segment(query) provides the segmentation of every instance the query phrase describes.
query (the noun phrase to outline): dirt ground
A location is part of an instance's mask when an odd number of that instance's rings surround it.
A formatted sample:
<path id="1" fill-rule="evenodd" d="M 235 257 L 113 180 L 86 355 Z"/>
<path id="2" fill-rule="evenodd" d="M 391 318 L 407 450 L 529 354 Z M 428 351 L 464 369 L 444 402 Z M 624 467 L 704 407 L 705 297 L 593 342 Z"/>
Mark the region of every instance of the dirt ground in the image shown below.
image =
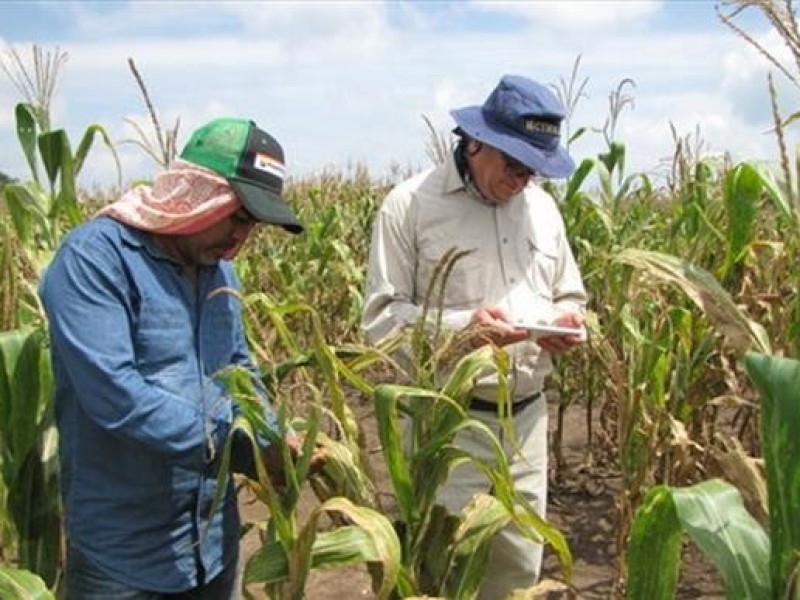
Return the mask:
<path id="1" fill-rule="evenodd" d="M 572 584 L 578 598 L 588 600 L 603 600 L 621 597 L 616 586 L 618 563 L 616 545 L 618 514 L 614 498 L 620 485 L 617 478 L 598 469 L 590 471 L 582 467 L 586 442 L 586 427 L 585 410 L 574 404 L 566 411 L 563 446 L 566 469 L 557 477 L 551 477 L 548 511 L 548 518 L 567 537 L 574 560 Z M 340 569 L 312 572 L 306 590 L 308 600 L 349 600 L 374 598 L 364 569 L 358 566 Z M 678 599 L 723 599 L 724 595 L 721 579 L 695 548 L 689 547 L 684 551 Z M 358 406 L 360 420 L 370 443 L 376 471 L 380 472 L 380 455 L 370 406 Z M 560 567 L 556 556 L 546 548 L 542 578 L 561 579 Z M 242 502 L 243 519 L 264 519 L 265 511 L 262 507 Z M 258 545 L 255 535 L 249 534 L 243 539 L 243 552 L 246 559 Z M 555 420 L 555 405 L 550 404 L 550 428 L 552 433 Z M 313 505 L 315 501 L 309 492 L 303 503 Z M 250 588 L 255 598 L 265 598 L 264 594 Z"/>

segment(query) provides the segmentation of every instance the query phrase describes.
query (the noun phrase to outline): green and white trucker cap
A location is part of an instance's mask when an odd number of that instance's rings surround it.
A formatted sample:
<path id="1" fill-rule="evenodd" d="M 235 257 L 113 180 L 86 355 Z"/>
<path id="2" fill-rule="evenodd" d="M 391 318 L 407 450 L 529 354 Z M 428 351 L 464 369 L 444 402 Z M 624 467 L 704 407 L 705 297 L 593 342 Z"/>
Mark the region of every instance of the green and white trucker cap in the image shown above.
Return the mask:
<path id="1" fill-rule="evenodd" d="M 281 195 L 285 174 L 284 154 L 280 144 L 270 135 L 257 127 L 253 121 L 233 118 L 219 118 L 208 123 L 195 131 L 179 156 L 184 160 L 212 170 L 227 179 L 242 204 L 252 216 L 262 222 L 279 225 L 293 233 L 300 233 L 304 228 Z"/>

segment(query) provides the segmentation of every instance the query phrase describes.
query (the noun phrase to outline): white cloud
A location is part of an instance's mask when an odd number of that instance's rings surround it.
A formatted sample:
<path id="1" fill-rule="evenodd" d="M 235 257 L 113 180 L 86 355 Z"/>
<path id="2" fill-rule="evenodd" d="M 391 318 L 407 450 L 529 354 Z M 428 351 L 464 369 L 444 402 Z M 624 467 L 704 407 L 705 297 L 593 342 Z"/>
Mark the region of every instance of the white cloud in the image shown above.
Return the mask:
<path id="1" fill-rule="evenodd" d="M 113 41 L 110 48 L 123 45 L 143 53 L 156 41 L 170 53 L 161 55 L 170 59 L 176 67 L 193 60 L 207 64 L 226 64 L 243 67 L 262 60 L 269 64 L 278 58 L 299 60 L 327 53 L 331 55 L 352 54 L 379 47 L 389 32 L 383 5 L 375 2 L 245 2 L 237 1 L 215 2 L 175 2 L 161 1 L 156 5 L 146 2 L 114 3 L 99 11 L 95 3 L 74 5 L 75 27 L 86 34 L 85 38 L 105 42 L 98 49 Z"/>
<path id="2" fill-rule="evenodd" d="M 129 115 L 146 124 L 144 105 L 125 61 L 133 56 L 165 124 L 172 125 L 180 115 L 182 142 L 194 127 L 222 114 L 250 116 L 282 141 L 294 174 L 363 160 L 379 176 L 392 164 L 426 166 L 425 146 L 429 134 L 421 117 L 427 114 L 438 131 L 447 132 L 453 127 L 449 109 L 482 103 L 503 73 L 522 73 L 549 84 L 568 77 L 576 56 L 582 56 L 579 78 L 588 77 L 587 98 L 581 100 L 571 125 L 598 128 L 608 114 L 608 95 L 625 77 L 634 79 L 635 108 L 622 114 L 617 136 L 629 147 L 629 165 L 647 170 L 672 151 L 670 120 L 685 135 L 699 124 L 712 145 L 740 152 L 768 150 L 769 141 L 760 139 L 770 112 L 765 98 L 764 67 L 755 53 L 717 21 L 709 2 L 709 28 L 658 30 L 664 2 L 556 2 L 504 3 L 293 3 L 289 2 L 157 3 L 114 4 L 114 10 L 92 3 L 75 5 L 83 10 L 76 26 L 85 35 L 60 44 L 70 55 L 55 111 L 56 121 L 74 132 L 95 121 L 108 128 L 115 140 L 130 136 L 124 117 Z M 147 160 L 133 160 L 133 147 L 126 148 L 125 177 L 141 177 L 155 166 Z M 4 99 L 16 97 L 5 81 L 0 83 L 0 140 L 8 138 L 10 125 Z M 588 133 L 573 150 L 591 156 L 602 148 L 602 136 Z M 10 162 L 7 144 L 0 143 L 0 171 Z M 91 177 L 103 178 L 104 163 Z"/>
<path id="3" fill-rule="evenodd" d="M 381 32 L 386 30 L 386 13 L 384 4 L 373 2 L 330 2 L 326 1 L 308 2 L 274 2 L 255 4 L 251 2 L 234 2 L 224 2 L 220 6 L 240 19 L 247 33 L 256 37 L 277 35 L 292 40 L 298 48 L 317 39 L 340 39 L 358 37 Z"/>
<path id="4" fill-rule="evenodd" d="M 474 5 L 487 12 L 498 12 L 519 17 L 540 27 L 570 32 L 592 30 L 598 33 L 597 28 L 616 29 L 639 23 L 657 14 L 664 3 L 660 0 L 639 0 L 635 2 L 628 0 L 582 0 L 578 2 L 571 0 L 552 0 L 545 2 L 524 2 L 485 0 L 477 0 Z"/>

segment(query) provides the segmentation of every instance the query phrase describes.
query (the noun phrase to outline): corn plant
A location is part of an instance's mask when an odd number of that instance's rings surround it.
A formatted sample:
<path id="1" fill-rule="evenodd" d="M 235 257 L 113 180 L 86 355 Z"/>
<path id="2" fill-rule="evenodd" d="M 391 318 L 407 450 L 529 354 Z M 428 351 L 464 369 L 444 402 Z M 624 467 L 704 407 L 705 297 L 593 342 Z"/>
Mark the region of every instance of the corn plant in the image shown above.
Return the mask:
<path id="1" fill-rule="evenodd" d="M 442 302 L 448 277 L 455 263 L 467 253 L 453 248 L 442 257 L 434 270 L 416 326 L 386 342 L 388 353 L 399 343 L 408 364 L 410 385 L 385 384 L 377 386 L 374 393 L 380 438 L 399 513 L 400 535 L 406 573 L 404 595 L 431 594 L 437 596 L 465 598 L 476 597 L 485 572 L 492 536 L 501 528 L 510 524 L 535 541 L 550 544 L 558 554 L 566 581 L 571 577 L 571 553 L 561 533 L 544 520 L 528 502 L 515 491 L 503 445 L 483 423 L 469 416 L 468 405 L 474 382 L 479 375 L 494 370 L 498 375 L 500 399 L 498 408 L 504 430 L 513 444 L 516 438 L 508 409 L 510 398 L 506 379 L 509 366 L 508 356 L 502 349 L 489 346 L 464 354 L 464 348 L 471 348 L 468 339 L 475 331 L 445 332 L 441 326 Z M 450 515 L 438 504 L 437 491 L 447 480 L 456 466 L 469 462 L 485 475 L 493 496 L 478 496 L 457 515 Z M 484 437 L 494 449 L 493 460 L 480 460 L 459 448 L 455 442 L 457 433 L 469 430 Z"/>
<path id="2" fill-rule="evenodd" d="M 288 487 L 281 496 L 269 485 L 268 474 L 260 475 L 255 494 L 270 508 L 270 520 L 261 526 L 263 547 L 246 566 L 245 582 L 264 585 L 272 597 L 298 598 L 309 570 L 366 562 L 378 597 L 426 595 L 466 598 L 475 597 L 485 571 L 492 534 L 511 522 L 534 539 L 551 543 L 563 561 L 565 578 L 569 579 L 571 563 L 568 547 L 561 534 L 537 515 L 534 509 L 512 489 L 509 469 L 501 444 L 483 424 L 469 417 L 466 406 L 474 377 L 488 369 L 505 369 L 504 352 L 487 349 L 466 355 L 451 350 L 459 345 L 443 335 L 438 344 L 430 343 L 424 333 L 432 322 L 425 315 L 412 339 L 394 339 L 381 348 L 344 351 L 330 347 L 323 334 L 323 323 L 314 309 L 303 303 L 278 303 L 262 292 L 245 298 L 251 314 L 265 308 L 271 329 L 288 356 L 273 368 L 257 340 L 252 344 L 263 363 L 264 382 L 279 395 L 278 378 L 292 379 L 292 390 L 300 386 L 315 397 L 305 418 L 294 418 L 294 425 L 323 446 L 330 461 L 321 473 L 309 478 L 303 463 L 293 467 L 287 458 Z M 345 398 L 344 382 L 374 400 L 385 465 L 392 487 L 396 508 L 389 513 L 377 502 L 360 429 Z M 436 492 L 452 468 L 466 461 L 475 461 L 495 491 L 495 496 L 477 496 L 460 514 L 450 515 L 437 502 Z M 420 359 L 414 385 L 369 382 L 360 372 L 380 362 L 393 362 L 389 354 L 403 341 L 413 344 Z M 489 437 L 497 451 L 491 464 L 478 461 L 452 445 L 457 432 L 469 428 Z M 303 526 L 297 522 L 296 505 L 300 485 L 308 479 L 322 503 Z M 311 350 L 302 348 L 288 323 L 295 323 L 299 315 L 305 315 L 311 328 Z M 254 440 L 265 434 L 258 410 L 248 411 L 249 434 Z M 339 527 L 319 533 L 319 516 L 335 508 Z M 450 361 L 455 367 L 450 378 L 441 383 L 434 375 L 437 361 Z M 319 414 L 323 407 L 336 427 L 334 437 L 319 431 Z M 411 419 L 413 432 L 410 448 L 402 433 L 402 414 Z M 279 401 L 284 409 L 292 403 Z"/>
<path id="3" fill-rule="evenodd" d="M 61 129 L 40 131 L 36 120 L 34 107 L 25 103 L 19 103 L 15 110 L 17 136 L 30 169 L 31 179 L 25 182 L 7 184 L 3 190 L 16 234 L 24 245 L 39 250 L 52 251 L 57 247 L 64 232 L 81 223 L 84 219 L 78 205 L 77 177 L 96 136 L 100 136 L 117 160 L 112 143 L 102 126 L 94 125 L 88 126 L 74 154 L 65 131 Z M 43 167 L 45 178 L 43 181 L 40 171 Z"/>
<path id="4" fill-rule="evenodd" d="M 561 557 L 567 581 L 570 576 L 571 559 L 566 542 L 558 531 L 543 520 L 513 489 L 508 465 L 502 446 L 493 433 L 480 422 L 469 417 L 466 407 L 474 376 L 496 364 L 489 348 L 461 359 L 451 378 L 439 390 L 386 384 L 376 387 L 375 396 L 379 433 L 399 512 L 403 564 L 407 574 L 401 591 L 403 596 L 429 594 L 446 597 L 475 598 L 485 571 L 492 535 L 510 522 L 533 539 L 551 543 Z M 452 469 L 463 462 L 472 462 L 483 472 L 494 491 L 494 496 L 478 496 L 458 515 L 448 515 L 437 502 L 437 490 L 446 480 Z M 494 461 L 479 461 L 453 444 L 456 433 L 469 429 L 488 437 L 495 449 Z M 410 419 L 411 439 L 402 439 L 402 413 Z"/>
<path id="5" fill-rule="evenodd" d="M 64 129 L 50 129 L 49 106 L 61 60 L 45 61 L 35 52 L 35 85 L 18 56 L 13 53 L 18 69 L 16 82 L 24 87 L 30 101 L 15 105 L 17 138 L 30 170 L 31 180 L 4 184 L 2 194 L 15 236 L 4 236 L 2 249 L 4 286 L 18 301 L 4 317 L 4 322 L 14 328 L 0 333 L 0 463 L 2 507 L 0 511 L 0 551 L 3 559 L 36 573 L 50 586 L 56 585 L 61 565 L 61 521 L 57 466 L 57 444 L 52 403 L 53 385 L 46 340 L 47 332 L 35 291 L 39 276 L 65 231 L 83 221 L 83 216 L 78 203 L 77 177 L 96 136 L 100 136 L 116 158 L 111 142 L 103 129 L 97 125 L 88 127 L 74 154 Z M 10 77 L 12 73 L 3 63 L 6 72 Z"/>
<path id="6" fill-rule="evenodd" d="M 628 598 L 674 598 L 683 536 L 685 532 L 719 570 L 725 583 L 727 598 L 798 598 L 798 557 L 800 553 L 800 532 L 798 512 L 800 492 L 800 436 L 798 431 L 800 400 L 800 361 L 765 354 L 749 353 L 745 356 L 745 366 L 761 397 L 760 433 L 765 464 L 768 493 L 769 525 L 768 530 L 745 510 L 740 493 L 735 487 L 721 480 L 709 480 L 688 488 L 657 487 L 651 490 L 637 513 L 629 551 Z"/>
<path id="7" fill-rule="evenodd" d="M 627 244 L 631 230 L 638 232 L 643 219 L 648 213 L 647 199 L 654 197 L 650 178 L 642 174 L 625 174 L 626 147 L 616 136 L 616 128 L 624 109 L 633 105 L 633 98 L 624 91 L 634 82 L 624 78 L 609 95 L 609 113 L 602 127 L 595 130 L 602 133 L 607 149 L 595 157 L 583 159 L 564 186 L 548 181 L 540 182 L 559 202 L 570 241 L 582 271 L 587 289 L 605 286 L 609 279 L 608 256 Z M 605 319 L 619 313 L 609 302 L 617 298 L 594 297 L 590 294 L 586 318 L 590 336 L 587 344 L 559 360 L 550 383 L 558 398 L 557 426 L 552 445 L 556 461 L 556 479 L 561 480 L 564 463 L 561 445 L 563 419 L 571 404 L 579 400 L 587 406 L 587 427 L 586 464 L 591 465 L 594 459 L 595 415 L 603 410 L 604 395 L 609 383 L 608 373 L 592 367 L 594 355 L 609 351 L 605 330 Z M 569 122 L 585 92 L 589 79 L 577 76 L 581 56 L 575 60 L 569 81 L 561 80 L 555 91 L 569 112 L 565 125 L 567 146 L 588 131 L 584 126 L 571 135 Z M 587 192 L 589 182 L 594 175 L 600 188 Z"/>
<path id="8" fill-rule="evenodd" d="M 292 184 L 287 190 L 287 195 L 296 208 L 299 217 L 308 227 L 301 237 L 289 236 L 271 227 L 261 229 L 237 260 L 237 270 L 246 290 L 268 290 L 271 295 L 286 302 L 303 302 L 321 312 L 323 308 L 328 319 L 326 325 L 330 341 L 338 344 L 358 340 L 357 330 L 363 302 L 362 293 L 366 260 L 368 252 L 370 224 L 381 190 L 386 184 L 372 182 L 364 172 L 359 172 L 353 180 L 347 180 L 338 174 L 325 174 Z M 298 319 L 291 326 L 298 339 L 309 342 L 312 335 L 308 320 Z M 268 261 L 262 260 L 265 255 L 270 256 Z"/>
<path id="9" fill-rule="evenodd" d="M 144 80 L 136 66 L 133 58 L 128 58 L 128 65 L 136 82 L 148 112 L 153 130 L 152 139 L 147 133 L 142 126 L 132 119 L 126 119 L 136 132 L 137 138 L 122 141 L 121 143 L 131 143 L 136 145 L 165 170 L 175 159 L 177 155 L 177 143 L 180 121 L 176 120 L 175 125 L 170 129 L 164 130 L 152 102 Z"/>
<path id="10" fill-rule="evenodd" d="M 0 535 L 3 558 L 40 575 L 50 587 L 56 582 L 61 562 L 61 533 L 57 459 L 57 439 L 52 412 L 52 375 L 45 330 L 27 328 L 0 333 L 0 475 Z"/>
<path id="11" fill-rule="evenodd" d="M 237 386 L 228 378 L 227 387 L 235 392 L 241 415 L 235 421 L 232 435 L 243 435 L 249 440 L 254 453 L 256 476 L 248 484 L 257 498 L 269 508 L 270 518 L 261 525 L 262 547 L 246 564 L 244 584 L 262 584 L 271 598 L 303 598 L 306 578 L 312 568 L 328 568 L 360 562 L 380 562 L 384 565 L 382 582 L 378 584 L 379 597 L 385 598 L 394 585 L 399 559 L 399 551 L 390 522 L 372 507 L 356 504 L 342 496 L 326 498 L 301 524 L 297 510 L 302 484 L 308 480 L 310 460 L 315 446 L 321 446 L 331 457 L 330 469 L 335 469 L 338 476 L 357 471 L 349 461 L 346 445 L 318 435 L 319 411 L 313 411 L 307 419 L 295 419 L 291 427 L 305 435 L 304 449 L 298 460 L 294 462 L 282 442 L 287 430 L 285 404 L 280 411 L 278 422 L 282 424 L 280 432 L 273 432 L 264 417 L 264 407 L 257 394 L 240 384 L 251 381 L 246 373 Z M 260 445 L 266 440 L 283 448 L 285 479 L 283 489 L 277 490 L 272 474 L 268 473 L 260 459 Z M 321 532 L 320 519 L 330 514 L 347 520 L 348 525 Z M 223 455 L 221 473 L 228 473 L 230 457 L 230 443 Z"/>
<path id="12" fill-rule="evenodd" d="M 255 313 L 264 307 L 290 357 L 281 363 L 265 360 L 259 339 L 253 340 L 256 356 L 262 359 L 261 381 L 254 387 L 249 374 L 236 371 L 227 375 L 226 384 L 237 400 L 240 414 L 235 421 L 232 435 L 242 435 L 251 443 L 256 473 L 246 484 L 257 498 L 269 509 L 270 519 L 257 524 L 263 545 L 245 565 L 244 586 L 261 585 L 271 598 L 303 598 L 306 578 L 312 569 L 331 568 L 360 563 L 384 565 L 374 580 L 378 598 L 387 598 L 395 586 L 399 567 L 399 546 L 390 521 L 380 512 L 372 482 L 364 465 L 363 441 L 359 437 L 355 420 L 344 399 L 339 374 L 343 372 L 363 390 L 370 387 L 357 373 L 374 362 L 374 352 L 366 349 L 360 354 L 346 353 L 350 360 L 344 362 L 322 337 L 322 323 L 314 311 L 302 304 L 277 305 L 267 294 L 256 293 L 244 299 L 250 312 Z M 260 445 L 268 440 L 283 449 L 285 484 L 279 490 L 261 461 Z M 293 313 L 308 314 L 314 338 L 312 348 L 304 352 L 296 343 L 285 320 L 297 318 Z M 298 373 L 302 376 L 294 382 L 313 398 L 292 416 L 288 415 L 293 403 L 279 396 L 280 383 Z M 264 406 L 256 388 L 265 386 L 272 392 L 281 429 L 273 432 L 264 416 Z M 305 484 L 313 485 L 321 504 L 301 521 L 298 509 L 301 490 Z M 304 450 L 297 461 L 293 461 L 282 441 L 289 428 L 305 436 Z M 329 400 L 325 409 L 328 419 L 336 424 L 336 433 L 331 437 L 320 430 L 323 401 L 316 384 L 322 385 Z M 327 457 L 323 472 L 311 477 L 308 463 L 316 445 Z M 229 471 L 230 451 L 227 447 L 220 473 Z M 329 518 L 340 526 L 323 531 L 323 524 Z"/>

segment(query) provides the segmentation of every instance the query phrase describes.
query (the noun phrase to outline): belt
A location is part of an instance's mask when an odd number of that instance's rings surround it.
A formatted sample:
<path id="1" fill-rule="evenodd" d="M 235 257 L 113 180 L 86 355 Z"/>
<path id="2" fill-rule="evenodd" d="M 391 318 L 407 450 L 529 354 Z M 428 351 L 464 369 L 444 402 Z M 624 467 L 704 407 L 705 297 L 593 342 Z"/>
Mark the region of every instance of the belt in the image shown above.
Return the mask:
<path id="1" fill-rule="evenodd" d="M 476 397 L 471 397 L 469 404 L 469 409 L 472 410 L 486 412 L 497 412 L 498 408 L 498 404 L 494 402 L 490 402 Z M 530 405 L 538 400 L 542 396 L 541 391 L 511 404 L 511 414 L 516 415 Z"/>

